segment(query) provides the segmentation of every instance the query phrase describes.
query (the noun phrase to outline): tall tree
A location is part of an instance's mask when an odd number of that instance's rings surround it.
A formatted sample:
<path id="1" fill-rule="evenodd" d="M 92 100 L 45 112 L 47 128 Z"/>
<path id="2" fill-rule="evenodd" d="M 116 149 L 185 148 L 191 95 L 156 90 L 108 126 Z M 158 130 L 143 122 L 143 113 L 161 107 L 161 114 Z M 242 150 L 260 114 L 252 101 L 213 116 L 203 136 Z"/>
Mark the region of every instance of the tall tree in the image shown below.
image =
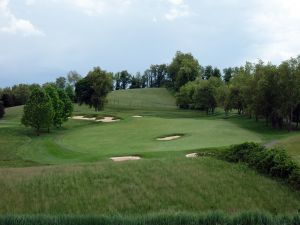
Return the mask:
<path id="1" fill-rule="evenodd" d="M 61 76 L 60 78 L 59 76 L 56 80 L 56 82 L 55 82 L 57 87 L 61 89 L 65 89 L 66 88 L 66 84 L 67 80 L 66 78 Z"/>
<path id="2" fill-rule="evenodd" d="M 200 76 L 200 66 L 197 60 L 190 53 L 186 54 L 185 54 L 181 52 L 177 52 L 172 62 L 169 66 L 168 69 L 168 73 L 169 79 L 171 83 L 171 87 L 176 91 L 177 91 L 181 88 L 180 87 L 184 85 L 190 81 L 194 81 L 196 78 Z"/>
<path id="3" fill-rule="evenodd" d="M 81 76 L 78 72 L 74 71 L 70 71 L 67 76 L 68 82 L 68 83 L 74 87 L 75 87 L 75 84 L 81 79 L 83 78 Z"/>
<path id="4" fill-rule="evenodd" d="M 213 76 L 214 70 L 212 66 L 210 65 L 209 65 L 205 67 L 204 70 L 203 79 L 208 80 Z"/>
<path id="5" fill-rule="evenodd" d="M 49 85 L 50 86 L 46 86 L 45 89 L 46 92 L 49 96 L 52 103 L 53 109 L 53 125 L 56 127 L 61 127 L 62 124 L 64 119 L 63 117 L 64 111 L 64 105 L 63 101 L 59 98 L 59 96 L 57 88 Z M 49 132 L 49 129 L 48 130 Z"/>
<path id="6" fill-rule="evenodd" d="M 68 118 L 72 116 L 73 110 L 73 105 L 71 100 L 66 92 L 62 89 L 59 89 L 57 90 L 59 98 L 63 103 L 63 110 L 61 115 L 62 117 L 62 121 L 64 122 L 68 120 Z"/>
<path id="7" fill-rule="evenodd" d="M 129 84 L 131 79 L 131 75 L 125 70 L 125 71 L 120 72 L 120 81 L 121 89 L 125 89 L 127 88 Z"/>
<path id="8" fill-rule="evenodd" d="M 113 87 L 112 82 L 113 77 L 112 73 L 109 73 L 103 70 L 102 71 L 100 67 L 95 67 L 94 70 L 90 71 L 86 77 L 80 80 L 76 83 L 76 88 L 75 90 L 77 99 L 78 99 L 79 104 L 86 104 L 95 109 L 95 111 L 99 111 L 103 109 L 106 101 L 107 94 L 111 91 Z"/>
<path id="9" fill-rule="evenodd" d="M 24 107 L 24 110 L 21 122 L 26 126 L 30 126 L 36 130 L 37 135 L 40 135 L 40 130 L 43 128 L 49 128 L 51 125 L 53 121 L 53 116 L 54 114 L 52 105 L 51 100 L 47 93 L 42 89 L 41 88 L 37 88 L 32 91 L 32 92 L 27 102 Z"/>
<path id="10" fill-rule="evenodd" d="M 225 82 L 225 83 L 229 83 L 231 78 L 232 78 L 233 70 L 230 66 L 229 68 L 227 68 L 223 69 L 224 77 L 223 78 Z"/>

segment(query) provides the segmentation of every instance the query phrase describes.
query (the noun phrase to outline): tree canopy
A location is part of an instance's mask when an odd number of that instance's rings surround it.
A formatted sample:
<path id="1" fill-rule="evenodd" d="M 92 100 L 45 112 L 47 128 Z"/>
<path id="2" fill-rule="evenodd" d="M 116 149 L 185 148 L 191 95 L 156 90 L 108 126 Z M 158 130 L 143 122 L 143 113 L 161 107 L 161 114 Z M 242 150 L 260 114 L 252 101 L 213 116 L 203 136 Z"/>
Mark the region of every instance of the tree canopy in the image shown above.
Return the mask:
<path id="1" fill-rule="evenodd" d="M 94 70 L 90 71 L 87 76 L 80 80 L 76 83 L 76 88 L 75 90 L 77 99 L 79 104 L 86 104 L 95 109 L 95 111 L 99 111 L 103 109 L 106 101 L 107 94 L 111 91 L 112 91 L 112 74 L 107 72 L 103 70 L 99 67 L 95 67 Z"/>

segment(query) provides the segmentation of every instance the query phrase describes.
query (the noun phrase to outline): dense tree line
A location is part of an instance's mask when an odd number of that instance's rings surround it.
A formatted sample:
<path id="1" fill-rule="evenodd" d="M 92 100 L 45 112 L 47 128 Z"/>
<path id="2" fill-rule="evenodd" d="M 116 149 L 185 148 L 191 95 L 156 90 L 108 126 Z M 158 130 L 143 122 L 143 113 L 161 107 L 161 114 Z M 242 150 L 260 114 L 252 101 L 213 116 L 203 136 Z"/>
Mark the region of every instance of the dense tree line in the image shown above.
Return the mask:
<path id="1" fill-rule="evenodd" d="M 0 119 L 4 117 L 3 116 L 5 115 L 5 110 L 4 105 L 2 101 L 0 101 Z"/>
<path id="2" fill-rule="evenodd" d="M 223 107 L 226 113 L 232 110 L 236 110 L 240 114 L 246 115 L 257 120 L 262 119 L 266 120 L 266 125 L 270 125 L 275 128 L 281 128 L 286 127 L 290 130 L 299 125 L 300 117 L 300 57 L 282 62 L 279 66 L 268 63 L 266 64 L 261 61 L 255 64 L 247 62 L 244 66 L 237 68 L 229 68 L 224 70 L 224 76 L 222 81 L 218 76 L 212 76 L 208 79 L 203 80 L 199 78 L 182 86 L 177 94 L 177 103 L 180 108 L 186 108 L 206 110 L 204 111 L 214 113 L 215 107 L 219 106 Z"/>

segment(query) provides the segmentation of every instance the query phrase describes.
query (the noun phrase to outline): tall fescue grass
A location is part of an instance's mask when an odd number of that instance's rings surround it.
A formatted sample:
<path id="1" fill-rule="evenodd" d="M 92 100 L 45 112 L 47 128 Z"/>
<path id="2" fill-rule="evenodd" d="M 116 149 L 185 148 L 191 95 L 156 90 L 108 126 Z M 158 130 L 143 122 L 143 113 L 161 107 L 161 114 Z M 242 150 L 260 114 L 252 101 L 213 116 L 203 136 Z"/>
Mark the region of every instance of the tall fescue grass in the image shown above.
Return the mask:
<path id="1" fill-rule="evenodd" d="M 282 179 L 282 180 L 296 189 L 300 192 L 300 167 L 292 159 L 283 148 L 271 148 L 269 149 L 259 144 L 253 143 L 245 143 L 241 144 L 232 146 L 225 151 L 218 155 L 229 162 L 239 162 L 246 163 L 250 167 L 255 169 L 259 172 L 267 175 L 271 177 Z"/>
<path id="2" fill-rule="evenodd" d="M 267 213 L 257 212 L 245 212 L 230 216 L 220 212 L 207 212 L 209 213 L 193 214 L 189 213 L 161 214 L 157 214 L 134 216 L 119 216 L 115 215 L 93 216 L 74 216 L 70 215 L 64 216 L 49 216 L 45 215 L 33 216 L 0 216 L 0 225 L 296 225 L 300 224 L 300 215 L 272 215 Z"/>

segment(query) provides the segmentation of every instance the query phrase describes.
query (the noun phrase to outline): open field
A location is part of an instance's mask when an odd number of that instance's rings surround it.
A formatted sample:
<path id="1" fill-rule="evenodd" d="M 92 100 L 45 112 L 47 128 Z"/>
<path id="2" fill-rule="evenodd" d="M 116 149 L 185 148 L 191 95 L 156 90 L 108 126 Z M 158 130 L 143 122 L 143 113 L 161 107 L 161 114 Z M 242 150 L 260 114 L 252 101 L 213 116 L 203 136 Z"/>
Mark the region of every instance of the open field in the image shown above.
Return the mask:
<path id="1" fill-rule="evenodd" d="M 232 164 L 208 157 L 189 159 L 185 158 L 186 153 L 202 151 L 208 148 L 219 148 L 248 141 L 264 143 L 276 140 L 297 144 L 297 133 L 290 134 L 285 131 L 277 131 L 265 127 L 263 123 L 240 117 L 233 113 L 227 118 L 220 110 L 213 116 L 207 116 L 201 112 L 180 110 L 176 108 L 174 98 L 164 89 L 147 89 L 111 92 L 106 110 L 96 115 L 115 116 L 122 121 L 111 123 L 99 123 L 92 121 L 69 120 L 61 129 L 52 130 L 50 134 L 46 133 L 37 138 L 31 130 L 20 125 L 22 107 L 9 108 L 5 117 L 0 122 L 0 180 L 0 214 L 35 214 L 39 213 L 56 214 L 110 213 L 131 214 L 186 211 L 191 212 L 215 210 L 223 210 L 230 213 L 246 210 L 264 210 L 273 213 L 282 213 L 297 212 L 300 208 L 300 194 L 279 182 L 263 176 L 242 165 Z M 111 156 L 139 155 L 142 160 L 118 163 L 110 161 Z M 75 115 L 95 115 L 94 111 L 85 106 L 75 106 Z M 184 135 L 178 139 L 171 141 L 158 141 L 157 138 L 176 134 Z M 300 152 L 291 144 L 289 152 L 296 160 Z M 132 118 L 136 115 L 141 115 L 141 118 Z"/>

